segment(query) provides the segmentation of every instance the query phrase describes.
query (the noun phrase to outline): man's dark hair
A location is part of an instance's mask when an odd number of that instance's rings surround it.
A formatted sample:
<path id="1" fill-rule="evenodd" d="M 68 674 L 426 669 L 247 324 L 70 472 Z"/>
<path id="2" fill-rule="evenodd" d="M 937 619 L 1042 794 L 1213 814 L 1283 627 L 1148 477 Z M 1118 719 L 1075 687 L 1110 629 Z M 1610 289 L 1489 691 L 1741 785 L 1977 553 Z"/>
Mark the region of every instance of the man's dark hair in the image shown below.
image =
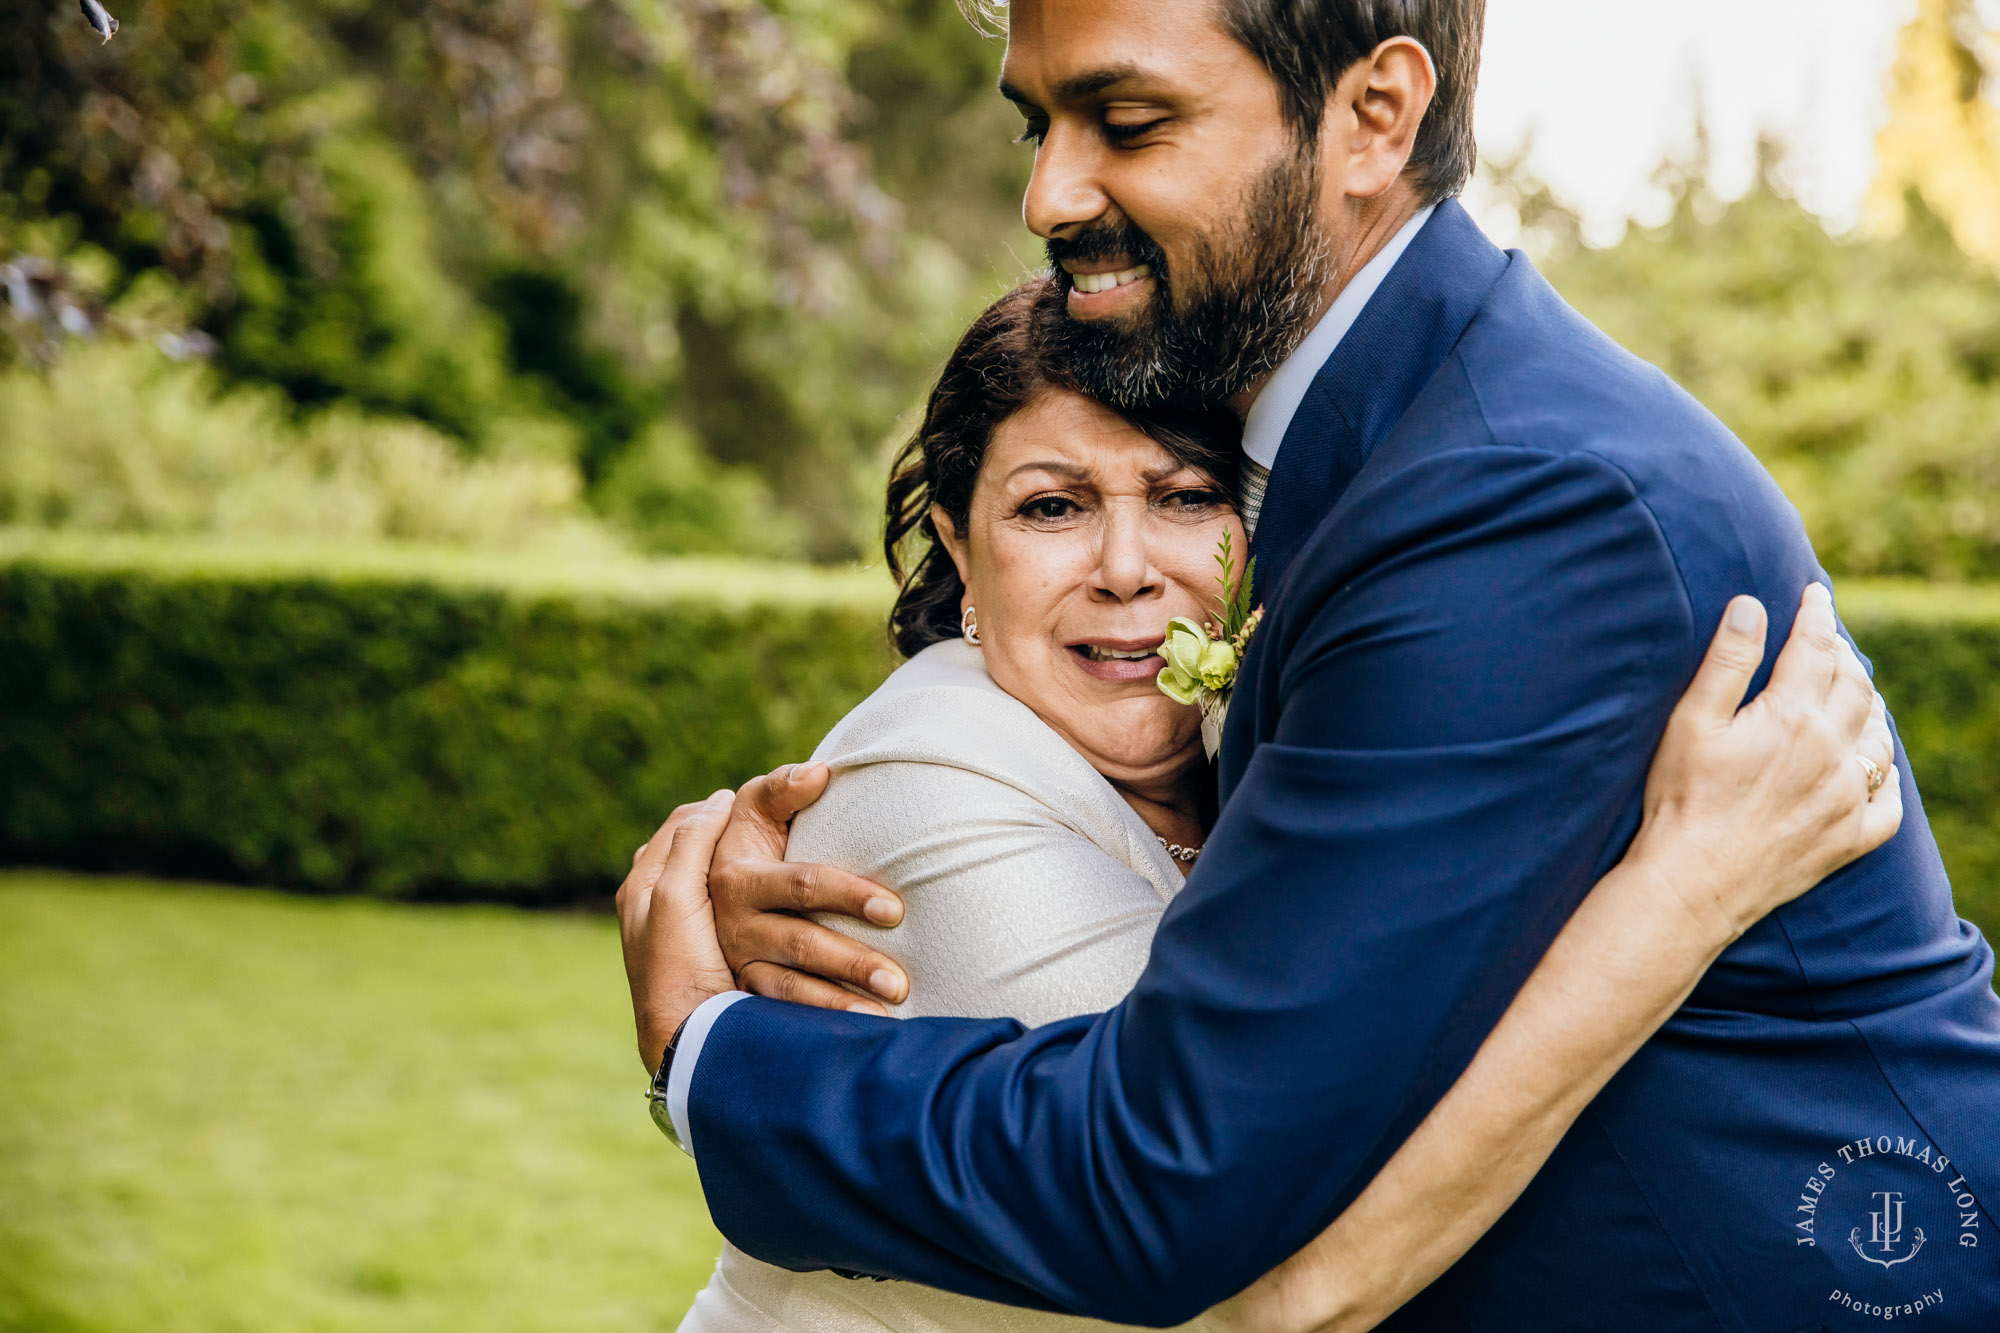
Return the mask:
<path id="1" fill-rule="evenodd" d="M 1458 194 L 1469 180 L 1476 161 L 1473 113 L 1483 39 L 1486 0 L 1216 0 L 1225 31 L 1260 58 L 1280 86 L 1287 118 L 1304 138 L 1316 139 L 1327 99 L 1347 70 L 1382 43 L 1398 36 L 1412 37 L 1430 53 L 1438 79 L 1434 99 L 1421 126 L 1407 167 L 1424 207 Z M 1005 0 L 959 0 L 960 7 L 977 26 L 1004 31 Z"/>
<path id="2" fill-rule="evenodd" d="M 1426 207 L 1462 191 L 1476 163 L 1473 114 L 1483 35 L 1486 0 L 1217 0 L 1225 30 L 1260 58 L 1280 85 L 1287 117 L 1302 134 L 1316 138 L 1327 99 L 1343 74 L 1385 41 L 1404 35 L 1417 41 L 1430 53 L 1438 81 L 1434 99 L 1420 128 L 1406 170 Z"/>

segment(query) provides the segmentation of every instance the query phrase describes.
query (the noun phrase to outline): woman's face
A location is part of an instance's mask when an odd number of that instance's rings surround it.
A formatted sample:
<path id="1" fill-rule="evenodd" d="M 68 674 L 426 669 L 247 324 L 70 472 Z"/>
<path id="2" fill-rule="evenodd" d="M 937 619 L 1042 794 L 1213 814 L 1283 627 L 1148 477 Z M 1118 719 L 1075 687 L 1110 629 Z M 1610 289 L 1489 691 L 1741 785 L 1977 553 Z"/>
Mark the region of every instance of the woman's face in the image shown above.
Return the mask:
<path id="1" fill-rule="evenodd" d="M 964 532 L 957 532 L 941 509 L 932 514 L 964 581 L 989 671 L 1000 687 L 1029 706 L 1109 779 L 1132 785 L 1171 780 L 1201 761 L 1198 712 L 1159 693 L 1154 680 L 1165 663 L 1155 652 L 1172 617 L 1206 620 L 1214 614 L 1218 545 L 1227 532 L 1240 553 L 1246 542 L 1237 516 L 1215 484 L 1110 410 L 1077 394 L 1049 391 L 996 427 L 977 479 Z"/>

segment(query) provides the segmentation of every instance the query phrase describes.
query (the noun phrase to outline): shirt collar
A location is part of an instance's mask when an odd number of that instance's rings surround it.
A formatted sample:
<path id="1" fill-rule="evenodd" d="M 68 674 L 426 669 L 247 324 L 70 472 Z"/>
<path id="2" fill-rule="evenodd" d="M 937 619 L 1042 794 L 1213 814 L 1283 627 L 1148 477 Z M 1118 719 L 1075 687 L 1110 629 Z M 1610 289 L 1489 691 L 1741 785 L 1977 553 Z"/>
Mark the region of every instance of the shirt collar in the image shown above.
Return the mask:
<path id="1" fill-rule="evenodd" d="M 1273 466 L 1291 420 L 1321 367 L 1325 364 L 1434 211 L 1435 205 L 1419 210 L 1352 279 L 1294 351 L 1281 364 L 1254 401 L 1245 419 L 1242 449 L 1249 458 L 1266 469 Z"/>

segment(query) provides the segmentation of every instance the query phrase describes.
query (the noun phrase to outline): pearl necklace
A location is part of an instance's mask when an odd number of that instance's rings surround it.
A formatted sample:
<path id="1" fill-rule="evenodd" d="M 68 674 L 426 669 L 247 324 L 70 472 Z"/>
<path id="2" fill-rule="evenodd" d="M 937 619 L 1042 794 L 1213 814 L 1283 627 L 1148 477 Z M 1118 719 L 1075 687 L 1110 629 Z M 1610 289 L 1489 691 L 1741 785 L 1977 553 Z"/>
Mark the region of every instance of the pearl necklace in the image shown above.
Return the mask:
<path id="1" fill-rule="evenodd" d="M 1191 863 L 1198 857 L 1202 849 L 1199 845 L 1192 847 L 1170 843 L 1163 837 L 1156 835 L 1156 839 L 1173 860 L 1184 863 Z"/>

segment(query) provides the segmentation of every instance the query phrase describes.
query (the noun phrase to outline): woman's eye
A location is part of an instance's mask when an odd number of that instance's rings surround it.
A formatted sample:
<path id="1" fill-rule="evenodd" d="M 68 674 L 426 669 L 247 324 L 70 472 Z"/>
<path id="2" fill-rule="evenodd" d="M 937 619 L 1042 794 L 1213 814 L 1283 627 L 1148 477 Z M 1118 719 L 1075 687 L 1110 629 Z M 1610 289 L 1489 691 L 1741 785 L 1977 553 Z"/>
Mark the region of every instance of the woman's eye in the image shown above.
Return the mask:
<path id="1" fill-rule="evenodd" d="M 1028 122 L 1012 142 L 1019 144 L 1029 144 L 1039 147 L 1046 136 L 1049 127 L 1044 123 Z"/>
<path id="2" fill-rule="evenodd" d="M 1077 506 L 1074 501 L 1062 496 L 1043 496 L 1031 500 L 1022 506 L 1019 512 L 1025 517 L 1050 521 L 1065 518 L 1076 512 Z"/>
<path id="3" fill-rule="evenodd" d="M 1224 503 L 1224 498 L 1219 490 L 1205 488 L 1185 488 L 1168 493 L 1160 502 L 1167 507 L 1183 508 L 1212 507 Z"/>

